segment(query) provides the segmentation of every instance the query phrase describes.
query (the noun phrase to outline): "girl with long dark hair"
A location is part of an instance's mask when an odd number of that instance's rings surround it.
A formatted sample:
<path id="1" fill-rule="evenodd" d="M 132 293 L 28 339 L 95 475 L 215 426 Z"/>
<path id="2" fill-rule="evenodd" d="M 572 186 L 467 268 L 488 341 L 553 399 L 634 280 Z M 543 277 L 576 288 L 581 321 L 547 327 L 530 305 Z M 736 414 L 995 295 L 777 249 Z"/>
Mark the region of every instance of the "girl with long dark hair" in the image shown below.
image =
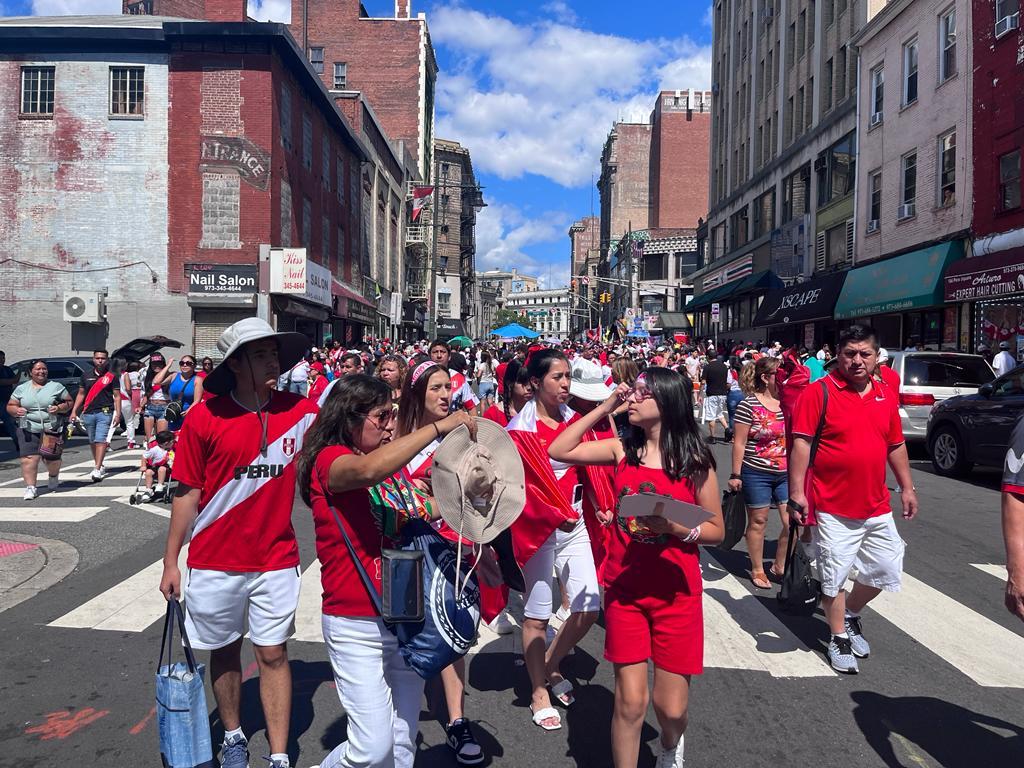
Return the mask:
<path id="1" fill-rule="evenodd" d="M 172 431 L 179 429 L 188 410 L 194 403 L 203 401 L 203 379 L 196 375 L 197 362 L 193 355 L 185 355 L 179 361 L 179 371 L 172 377 L 167 385 L 167 394 L 170 401 L 179 401 L 181 405 L 181 417 L 168 425 Z"/>
<path id="2" fill-rule="evenodd" d="M 506 428 L 510 420 L 523 408 L 525 404 L 532 396 L 532 387 L 528 371 L 522 364 L 514 360 L 507 365 L 501 384 L 502 391 L 506 393 L 501 403 L 494 403 L 481 416 L 497 423 Z"/>
<path id="3" fill-rule="evenodd" d="M 338 514 L 362 566 L 380 591 L 380 551 L 398 538 L 405 519 L 396 520 L 393 531 L 386 527 L 388 517 L 371 504 L 371 488 L 397 474 L 426 446 L 464 424 L 475 433 L 475 421 L 465 412 L 455 413 L 399 437 L 394 437 L 395 413 L 387 383 L 367 375 L 350 374 L 333 386 L 307 435 L 296 467 L 300 494 L 313 513 L 323 592 L 322 625 L 338 693 L 347 717 L 347 740 L 334 749 L 321 764 L 324 768 L 354 768 L 358 766 L 389 766 L 413 768 L 423 680 L 403 661 L 396 638 L 376 612 L 340 532 L 333 510 Z M 428 504 L 417 503 L 416 516 L 433 517 Z"/>
<path id="4" fill-rule="evenodd" d="M 622 384 L 603 404 L 564 430 L 548 449 L 552 460 L 576 465 L 615 466 L 614 486 L 617 499 L 639 492 L 653 492 L 699 505 L 712 513 L 712 519 L 691 529 L 656 515 L 639 518 L 601 515 L 604 524 L 613 524 L 627 539 L 624 555 L 616 570 L 605 569 L 605 658 L 614 663 L 616 687 L 612 729 L 612 749 L 615 768 L 636 768 L 648 699 L 652 700 L 661 729 L 661 753 L 657 766 L 683 766 L 683 735 L 687 727 L 690 677 L 703 671 L 702 585 L 698 545 L 720 543 L 724 532 L 714 460 L 694 418 L 688 380 L 680 374 L 665 368 L 647 368 L 631 389 Z M 621 438 L 585 442 L 586 432 L 626 400 L 631 430 Z M 647 660 L 654 662 L 654 689 L 649 696 Z"/>
<path id="5" fill-rule="evenodd" d="M 144 379 L 140 403 L 143 413 L 143 424 L 146 437 L 146 445 L 147 449 L 154 442 L 156 432 L 167 430 L 168 424 L 165 415 L 168 396 L 165 388 L 165 384 L 171 373 L 170 365 L 161 353 L 153 353 L 149 358 Z"/>

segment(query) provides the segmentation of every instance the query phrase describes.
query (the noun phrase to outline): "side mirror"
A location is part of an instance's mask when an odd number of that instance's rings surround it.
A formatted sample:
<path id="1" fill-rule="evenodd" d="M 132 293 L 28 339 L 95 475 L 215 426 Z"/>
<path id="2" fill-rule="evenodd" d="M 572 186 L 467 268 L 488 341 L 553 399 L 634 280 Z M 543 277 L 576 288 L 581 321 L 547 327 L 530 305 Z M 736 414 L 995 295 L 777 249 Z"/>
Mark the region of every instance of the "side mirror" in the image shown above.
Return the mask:
<path id="1" fill-rule="evenodd" d="M 982 385 L 978 389 L 978 394 L 983 397 L 988 398 L 992 396 L 993 392 L 993 387 L 992 383 L 987 383 Z"/>

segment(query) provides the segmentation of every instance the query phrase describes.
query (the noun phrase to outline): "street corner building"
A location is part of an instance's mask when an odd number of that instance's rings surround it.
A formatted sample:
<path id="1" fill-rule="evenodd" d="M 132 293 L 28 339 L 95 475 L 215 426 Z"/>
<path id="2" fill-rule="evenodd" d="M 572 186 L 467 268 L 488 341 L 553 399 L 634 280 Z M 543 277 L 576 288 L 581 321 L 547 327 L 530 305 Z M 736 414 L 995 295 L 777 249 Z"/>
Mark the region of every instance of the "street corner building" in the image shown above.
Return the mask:
<path id="1" fill-rule="evenodd" d="M 345 110 L 285 25 L 249 21 L 242 0 L 209 0 L 205 3 L 145 0 L 126 3 L 121 16 L 7 18 L 0 20 L 0 244 L 0 331 L 9 357 L 88 350 L 140 335 L 159 333 L 188 342 L 197 355 L 218 356 L 215 343 L 222 329 L 239 319 L 259 315 L 280 329 L 304 331 L 314 345 L 332 337 L 351 342 L 402 321 L 400 251 L 405 246 L 406 184 L 417 177 L 419 146 L 397 147 L 382 132 L 371 109 Z M 365 198 L 378 192 L 386 216 L 364 217 Z M 360 115 L 356 128 L 346 114 Z"/>

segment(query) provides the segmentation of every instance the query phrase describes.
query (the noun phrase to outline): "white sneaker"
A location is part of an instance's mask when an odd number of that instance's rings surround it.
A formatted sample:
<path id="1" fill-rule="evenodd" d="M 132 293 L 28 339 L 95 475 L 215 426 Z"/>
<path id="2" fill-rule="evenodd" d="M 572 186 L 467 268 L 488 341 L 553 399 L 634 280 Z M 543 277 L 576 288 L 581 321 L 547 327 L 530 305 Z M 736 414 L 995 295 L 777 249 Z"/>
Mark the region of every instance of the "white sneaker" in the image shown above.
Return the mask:
<path id="1" fill-rule="evenodd" d="M 684 737 L 682 736 L 674 749 L 667 749 L 661 746 L 661 752 L 658 756 L 656 764 L 656 768 L 683 768 L 684 764 Z"/>
<path id="2" fill-rule="evenodd" d="M 38 497 L 38 491 L 36 486 L 27 486 L 24 491 L 23 500 L 32 500 Z"/>
<path id="3" fill-rule="evenodd" d="M 54 476 L 48 476 L 47 486 L 48 490 L 56 490 L 59 488 L 60 484 L 59 478 Z"/>
<path id="4" fill-rule="evenodd" d="M 93 470 L 90 475 L 92 482 L 99 482 L 106 478 L 107 474 L 106 470 L 102 467 Z"/>
<path id="5" fill-rule="evenodd" d="M 502 611 L 488 626 L 492 631 L 499 635 L 505 635 L 513 633 L 515 629 L 515 624 L 510 620 L 506 611 Z"/>

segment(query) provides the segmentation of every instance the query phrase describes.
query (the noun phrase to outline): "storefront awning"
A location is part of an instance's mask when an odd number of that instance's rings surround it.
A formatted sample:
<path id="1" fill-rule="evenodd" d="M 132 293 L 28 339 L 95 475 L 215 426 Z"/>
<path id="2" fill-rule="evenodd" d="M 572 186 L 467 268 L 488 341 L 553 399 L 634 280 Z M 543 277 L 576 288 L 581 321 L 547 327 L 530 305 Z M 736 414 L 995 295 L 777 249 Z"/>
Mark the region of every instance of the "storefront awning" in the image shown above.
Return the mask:
<path id="1" fill-rule="evenodd" d="M 754 327 L 761 327 L 799 322 L 807 322 L 826 318 L 831 319 L 848 272 L 844 271 L 821 275 L 800 283 L 768 293 L 755 316 L 753 323 Z"/>
<path id="2" fill-rule="evenodd" d="M 944 297 L 947 302 L 955 302 L 996 299 L 1018 294 L 1024 293 L 1024 248 L 1016 248 L 984 256 L 964 259 L 952 264 L 947 271 L 944 283 Z"/>
<path id="3" fill-rule="evenodd" d="M 734 282 L 721 286 L 712 289 L 695 297 L 686 305 L 685 310 L 690 311 L 707 307 L 723 298 L 727 295 L 731 294 L 741 281 L 734 281 Z"/>
<path id="4" fill-rule="evenodd" d="M 436 321 L 436 333 L 438 338 L 452 338 L 466 335 L 463 321 L 459 319 L 439 318 Z"/>
<path id="5" fill-rule="evenodd" d="M 728 295 L 740 295 L 761 290 L 769 290 L 783 287 L 784 283 L 772 270 L 763 270 L 759 272 L 751 275 L 738 283 L 735 287 Z"/>
<path id="6" fill-rule="evenodd" d="M 659 324 L 662 329 L 667 330 L 691 330 L 692 326 L 685 312 L 670 312 L 664 311 L 659 314 Z"/>
<path id="7" fill-rule="evenodd" d="M 346 298 L 349 301 L 353 301 L 362 304 L 376 312 L 377 308 L 376 304 L 370 301 L 356 291 L 335 280 L 332 283 L 331 291 L 332 295 Z"/>
<path id="8" fill-rule="evenodd" d="M 963 242 L 958 240 L 939 244 L 907 253 L 900 256 L 854 269 L 849 272 L 836 305 L 835 318 L 842 320 L 940 305 L 945 302 L 943 294 L 943 276 L 948 265 L 963 257 Z"/>

